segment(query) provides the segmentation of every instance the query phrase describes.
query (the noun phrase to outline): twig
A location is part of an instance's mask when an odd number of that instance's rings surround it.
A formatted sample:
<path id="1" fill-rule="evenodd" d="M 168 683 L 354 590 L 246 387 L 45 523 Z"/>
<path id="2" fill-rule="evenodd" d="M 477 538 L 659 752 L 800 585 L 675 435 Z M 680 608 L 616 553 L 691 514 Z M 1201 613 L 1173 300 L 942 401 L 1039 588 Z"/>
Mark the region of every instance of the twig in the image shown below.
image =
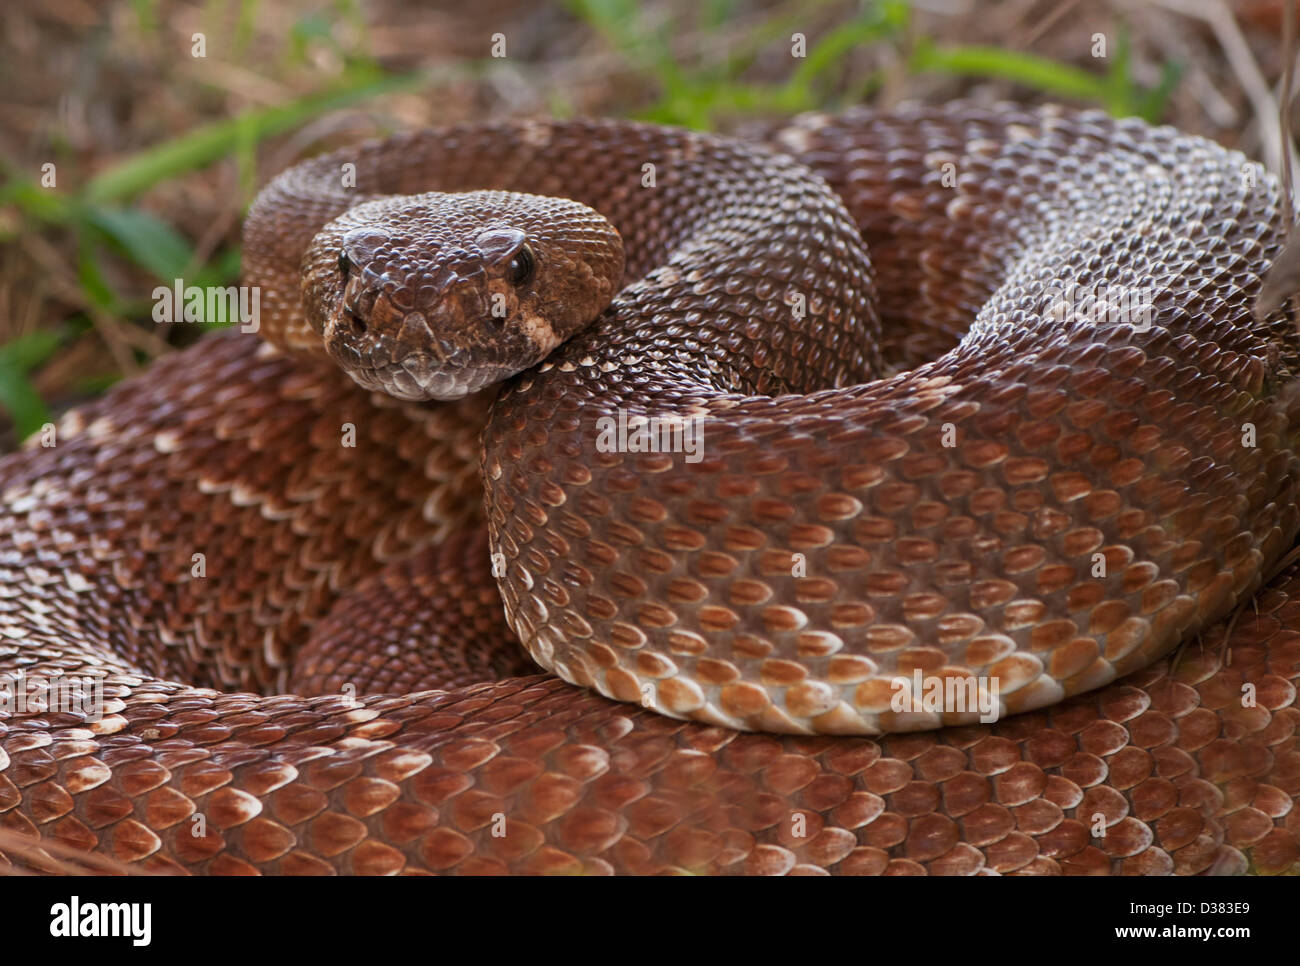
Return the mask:
<path id="1" fill-rule="evenodd" d="M 1295 57 L 1295 0 L 1287 0 L 1283 4 L 1283 52 L 1285 59 L 1279 106 L 1279 129 L 1282 155 L 1281 176 L 1285 204 L 1290 220 L 1294 222 L 1295 214 L 1291 159 L 1293 143 L 1291 135 L 1291 107 L 1293 92 L 1293 77 Z"/>
<path id="2" fill-rule="evenodd" d="M 1259 130 L 1266 162 L 1281 170 L 1282 165 L 1289 163 L 1293 183 L 1295 179 L 1295 160 L 1283 152 L 1281 131 L 1275 122 L 1279 109 L 1269 85 L 1265 79 L 1247 42 L 1229 8 L 1220 0 L 1205 2 L 1201 0 L 1152 0 L 1157 6 L 1201 20 L 1209 26 L 1250 102 Z"/>

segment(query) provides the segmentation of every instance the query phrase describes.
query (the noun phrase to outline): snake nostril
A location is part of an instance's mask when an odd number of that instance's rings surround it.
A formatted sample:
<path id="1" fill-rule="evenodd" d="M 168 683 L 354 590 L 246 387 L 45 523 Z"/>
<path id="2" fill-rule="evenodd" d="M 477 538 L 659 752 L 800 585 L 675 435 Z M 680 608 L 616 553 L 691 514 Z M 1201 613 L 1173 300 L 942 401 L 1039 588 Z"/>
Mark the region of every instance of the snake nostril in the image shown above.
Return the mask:
<path id="1" fill-rule="evenodd" d="M 355 311 L 347 311 L 347 318 L 352 332 L 356 335 L 364 335 L 367 330 L 366 322 Z"/>

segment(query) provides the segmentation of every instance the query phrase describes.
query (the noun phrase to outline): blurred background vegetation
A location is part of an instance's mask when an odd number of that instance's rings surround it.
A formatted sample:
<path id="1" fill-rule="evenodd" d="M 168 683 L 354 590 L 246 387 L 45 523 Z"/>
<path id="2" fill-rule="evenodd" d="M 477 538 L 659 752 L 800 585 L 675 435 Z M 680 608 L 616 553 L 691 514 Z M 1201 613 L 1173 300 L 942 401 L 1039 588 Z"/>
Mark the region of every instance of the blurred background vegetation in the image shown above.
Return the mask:
<path id="1" fill-rule="evenodd" d="M 239 222 L 260 183 L 295 160 L 322 149 L 413 126 L 489 117 L 607 115 L 726 130 L 745 120 L 853 104 L 965 98 L 1072 102 L 1177 125 L 1239 148 L 1276 169 L 1280 142 L 1276 121 L 1283 0 L 650 0 L 419 2 L 415 0 L 5 0 L 0 19 L 0 322 L 0 452 L 57 414 L 227 320 L 164 326 L 151 320 L 151 290 L 180 277 L 192 285 L 231 284 L 239 277 Z"/>

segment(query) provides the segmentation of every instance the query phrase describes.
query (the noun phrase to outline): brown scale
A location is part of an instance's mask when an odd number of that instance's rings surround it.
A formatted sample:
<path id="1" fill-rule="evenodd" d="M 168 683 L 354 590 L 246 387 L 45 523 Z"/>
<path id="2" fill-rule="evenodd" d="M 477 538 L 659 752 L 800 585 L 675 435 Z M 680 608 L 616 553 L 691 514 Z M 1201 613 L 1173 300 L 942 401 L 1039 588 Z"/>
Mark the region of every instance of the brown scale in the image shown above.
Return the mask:
<path id="1" fill-rule="evenodd" d="M 1035 703 L 1044 677 L 1081 685 L 1156 660 L 1118 682 L 988 725 L 874 736 L 748 734 L 607 700 L 549 677 L 488 679 L 524 669 L 494 645 L 507 637 L 484 548 L 475 469 L 487 402 L 403 404 L 358 389 L 336 371 L 227 335 L 170 358 L 63 421 L 58 446 L 0 460 L 0 669 L 94 674 L 109 698 L 99 722 L 68 712 L 0 715 L 0 854 L 13 870 L 247 872 L 1183 873 L 1294 872 L 1300 860 L 1299 789 L 1300 572 L 1285 569 L 1228 628 L 1212 625 L 1258 585 L 1296 536 L 1291 421 L 1273 394 L 1296 349 L 1284 321 L 1250 322 L 1251 298 L 1282 237 L 1275 184 L 1244 185 L 1240 157 L 1193 138 L 1091 115 L 959 106 L 803 120 L 770 136 L 828 178 L 850 215 L 791 164 L 728 142 L 630 125 L 534 122 L 413 135 L 354 150 L 361 191 L 332 196 L 340 155 L 296 167 L 263 196 L 248 229 L 249 279 L 263 285 L 264 322 L 285 347 L 321 352 L 296 306 L 299 256 L 317 229 L 362 195 L 483 188 L 564 194 L 589 203 L 620 230 L 633 280 L 674 254 L 673 237 L 704 212 L 728 229 L 709 242 L 725 268 L 691 265 L 624 294 L 599 323 L 507 389 L 485 434 L 492 548 L 505 556 L 504 596 L 514 632 L 569 676 L 678 711 L 782 727 L 917 724 L 874 714 L 871 682 L 897 669 L 995 668 Z M 619 453 L 592 455 L 594 415 L 650 405 L 707 411 L 705 460 L 697 464 Z M 1149 276 L 1162 285 L 1150 332 L 1051 317 L 1041 295 L 1050 283 L 1137 284 Z M 872 246 L 887 368 L 934 360 L 973 327 L 957 352 L 879 383 L 796 399 L 738 395 L 848 387 L 877 368 L 870 345 L 843 345 L 844 330 L 874 331 L 874 304 L 853 222 Z M 648 158 L 661 168 L 653 201 L 632 188 Z M 1100 547 L 1110 576 L 1088 581 L 1079 562 Z M 781 298 L 790 283 L 814 298 L 800 320 Z M 1207 626 L 1172 667 L 1160 655 Z M 1239 445 L 1244 421 L 1257 426 L 1256 449 Z M 806 554 L 807 576 L 792 577 L 791 553 Z M 955 448 L 938 442 L 945 422 L 959 430 Z M 457 685 L 440 693 L 365 693 Z"/>
<path id="2" fill-rule="evenodd" d="M 340 694 L 350 685 L 353 693 L 402 693 L 438 689 L 447 690 L 484 681 L 537 673 L 537 669 L 511 636 L 504 620 L 495 581 L 483 579 L 484 562 L 490 558 L 485 529 L 467 529 L 392 565 L 361 583 L 313 629 L 310 640 L 296 656 L 288 689 L 303 695 Z M 391 620 L 393 614 L 403 615 L 400 624 Z"/>

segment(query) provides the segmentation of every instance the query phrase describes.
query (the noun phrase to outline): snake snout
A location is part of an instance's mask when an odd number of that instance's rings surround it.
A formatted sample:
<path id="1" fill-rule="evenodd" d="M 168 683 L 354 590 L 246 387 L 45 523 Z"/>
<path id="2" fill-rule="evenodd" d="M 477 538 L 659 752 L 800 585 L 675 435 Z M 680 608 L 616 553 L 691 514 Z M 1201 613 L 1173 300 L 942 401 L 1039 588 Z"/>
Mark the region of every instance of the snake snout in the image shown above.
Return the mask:
<path id="1" fill-rule="evenodd" d="M 346 294 L 321 336 L 327 353 L 360 385 L 407 400 L 457 399 L 509 374 L 496 365 L 487 364 L 462 340 L 456 339 L 452 322 L 462 314 L 454 298 L 446 298 L 421 309 L 407 308 L 385 292 L 373 293 L 359 292 Z"/>

